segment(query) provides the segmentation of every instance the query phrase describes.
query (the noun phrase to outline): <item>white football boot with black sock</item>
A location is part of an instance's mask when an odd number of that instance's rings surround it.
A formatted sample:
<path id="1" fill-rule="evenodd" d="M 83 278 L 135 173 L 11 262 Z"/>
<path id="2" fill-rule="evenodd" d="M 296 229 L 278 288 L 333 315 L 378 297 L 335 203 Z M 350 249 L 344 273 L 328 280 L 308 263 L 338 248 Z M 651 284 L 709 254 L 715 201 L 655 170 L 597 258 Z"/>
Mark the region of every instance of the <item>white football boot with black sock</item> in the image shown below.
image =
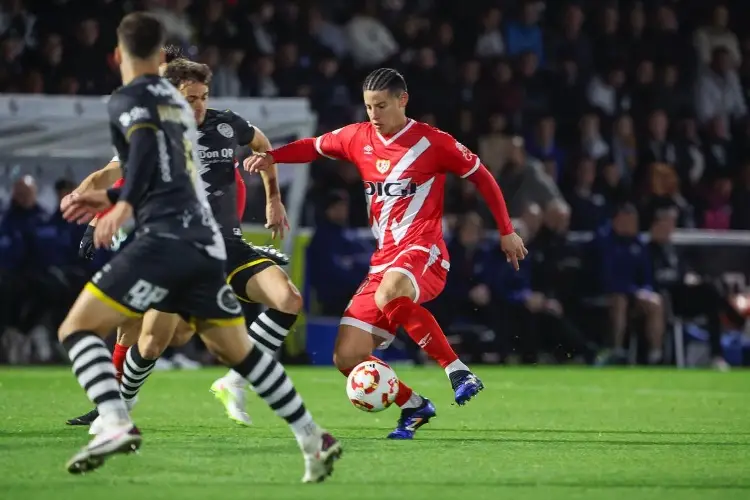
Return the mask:
<path id="1" fill-rule="evenodd" d="M 297 318 L 295 314 L 289 314 L 273 309 L 269 309 L 259 315 L 250 327 L 249 333 L 257 349 L 272 356 L 279 350 Z M 247 382 L 244 377 L 230 370 L 226 375 L 213 383 L 210 390 L 224 406 L 227 414 L 230 419 L 242 425 L 251 425 L 252 421 L 246 410 L 246 396 Z"/>
<path id="2" fill-rule="evenodd" d="M 120 453 L 131 453 L 141 446 L 141 434 L 132 422 L 126 405 L 121 396 L 110 352 L 103 340 L 93 332 L 79 330 L 62 341 L 72 363 L 73 372 L 89 398 L 97 407 L 100 417 L 100 432 L 84 447 L 69 460 L 66 466 L 68 471 L 75 474 L 84 473 L 95 469 L 103 465 L 106 459 L 112 455 Z"/>
<path id="3" fill-rule="evenodd" d="M 301 398 L 297 393 L 283 366 L 270 355 L 253 346 L 248 356 L 234 368 L 235 372 L 246 379 L 253 389 L 269 406 L 276 414 L 287 422 L 292 430 L 303 453 L 305 464 L 305 472 L 302 482 L 321 482 L 331 475 L 334 463 L 342 454 L 341 445 L 336 439 L 316 424 L 311 415 L 306 409 Z"/>

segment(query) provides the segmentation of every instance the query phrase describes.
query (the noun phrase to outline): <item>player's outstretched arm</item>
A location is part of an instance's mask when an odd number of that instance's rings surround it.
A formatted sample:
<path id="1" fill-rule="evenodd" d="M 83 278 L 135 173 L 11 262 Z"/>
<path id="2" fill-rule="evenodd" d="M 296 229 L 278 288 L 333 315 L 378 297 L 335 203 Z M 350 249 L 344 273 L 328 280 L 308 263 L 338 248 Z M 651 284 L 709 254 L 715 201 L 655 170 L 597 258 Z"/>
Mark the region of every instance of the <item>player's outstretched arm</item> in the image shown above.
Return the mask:
<path id="1" fill-rule="evenodd" d="M 111 186 L 122 177 L 122 172 L 119 160 L 113 160 L 100 170 L 94 172 L 85 178 L 74 191 L 79 193 L 94 189 L 105 189 Z"/>
<path id="2" fill-rule="evenodd" d="M 113 159 L 103 168 L 92 173 L 86 177 L 72 193 L 62 198 L 60 204 L 60 209 L 64 211 L 69 205 L 72 199 L 72 195 L 86 192 L 92 190 L 105 189 L 112 185 L 122 177 L 122 172 L 119 160 Z"/>
<path id="3" fill-rule="evenodd" d="M 258 172 L 269 169 L 274 163 L 309 163 L 322 156 L 334 159 L 353 161 L 349 152 L 349 147 L 353 139 L 360 130 L 360 124 L 352 124 L 322 135 L 316 138 L 307 138 L 295 141 L 279 148 L 271 150 L 265 153 L 255 154 L 244 161 L 245 170 L 252 172 Z"/>
<path id="4" fill-rule="evenodd" d="M 317 159 L 319 155 L 315 148 L 315 138 L 306 138 L 298 140 L 276 149 L 272 149 L 265 152 L 257 152 L 245 159 L 243 163 L 245 170 L 251 173 L 260 172 L 275 168 L 275 164 L 280 163 L 294 164 L 301 163 L 309 163 Z"/>

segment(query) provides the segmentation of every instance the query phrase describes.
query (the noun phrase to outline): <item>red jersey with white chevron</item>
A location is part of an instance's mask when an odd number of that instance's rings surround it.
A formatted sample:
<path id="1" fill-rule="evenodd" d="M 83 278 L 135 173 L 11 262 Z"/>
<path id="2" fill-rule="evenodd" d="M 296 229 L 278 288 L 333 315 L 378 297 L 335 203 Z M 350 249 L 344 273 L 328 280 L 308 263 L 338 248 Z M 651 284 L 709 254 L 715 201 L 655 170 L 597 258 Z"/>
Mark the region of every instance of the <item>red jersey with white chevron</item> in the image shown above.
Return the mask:
<path id="1" fill-rule="evenodd" d="M 356 165 L 362 178 L 367 199 L 370 225 L 377 242 L 377 249 L 371 260 L 371 270 L 383 268 L 394 261 L 405 249 L 415 246 L 432 253 L 438 250 L 446 264 L 448 259 L 442 231 L 442 223 L 446 174 L 452 173 L 466 179 L 480 167 L 479 158 L 449 134 L 421 122 L 409 120 L 403 129 L 388 138 L 382 136 L 369 122 L 352 124 L 316 138 L 315 145 L 318 154 L 335 159 L 347 160 Z"/>

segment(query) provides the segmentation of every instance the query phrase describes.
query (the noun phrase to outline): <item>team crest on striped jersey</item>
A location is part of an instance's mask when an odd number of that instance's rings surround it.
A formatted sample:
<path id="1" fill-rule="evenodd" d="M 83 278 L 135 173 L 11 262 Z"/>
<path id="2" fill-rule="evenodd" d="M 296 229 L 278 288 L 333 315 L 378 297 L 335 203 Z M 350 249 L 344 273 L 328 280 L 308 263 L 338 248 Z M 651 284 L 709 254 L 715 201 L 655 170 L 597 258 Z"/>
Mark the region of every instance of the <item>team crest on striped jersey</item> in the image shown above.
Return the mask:
<path id="1" fill-rule="evenodd" d="M 384 159 L 378 159 L 376 162 L 376 168 L 379 173 L 383 174 L 387 172 L 391 169 L 391 164 L 390 160 Z"/>

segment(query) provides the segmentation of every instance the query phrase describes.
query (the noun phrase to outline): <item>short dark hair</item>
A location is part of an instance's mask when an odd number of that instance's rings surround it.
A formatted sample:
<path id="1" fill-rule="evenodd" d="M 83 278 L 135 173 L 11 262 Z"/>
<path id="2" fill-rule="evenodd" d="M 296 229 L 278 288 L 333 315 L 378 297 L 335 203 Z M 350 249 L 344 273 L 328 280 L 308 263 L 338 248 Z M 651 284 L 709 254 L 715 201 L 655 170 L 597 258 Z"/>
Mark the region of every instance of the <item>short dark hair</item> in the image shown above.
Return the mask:
<path id="1" fill-rule="evenodd" d="M 168 44 L 163 47 L 163 49 L 165 56 L 165 62 L 170 63 L 175 60 L 184 58 L 182 51 L 177 45 Z"/>
<path id="2" fill-rule="evenodd" d="M 168 64 L 164 72 L 163 77 L 165 78 L 177 88 L 185 82 L 194 82 L 206 85 L 210 84 L 212 77 L 212 72 L 209 66 L 182 58 L 178 58 Z"/>
<path id="3" fill-rule="evenodd" d="M 371 72 L 365 79 L 363 83 L 363 91 L 387 91 L 392 94 L 397 96 L 407 91 L 407 86 L 403 75 L 396 70 L 391 68 L 380 68 Z"/>
<path id="4" fill-rule="evenodd" d="M 161 22 L 154 16 L 145 12 L 135 12 L 125 16 L 120 23 L 117 29 L 118 40 L 129 54 L 136 58 L 143 59 L 147 59 L 155 55 L 161 48 L 164 44 L 165 38 L 165 29 Z"/>

